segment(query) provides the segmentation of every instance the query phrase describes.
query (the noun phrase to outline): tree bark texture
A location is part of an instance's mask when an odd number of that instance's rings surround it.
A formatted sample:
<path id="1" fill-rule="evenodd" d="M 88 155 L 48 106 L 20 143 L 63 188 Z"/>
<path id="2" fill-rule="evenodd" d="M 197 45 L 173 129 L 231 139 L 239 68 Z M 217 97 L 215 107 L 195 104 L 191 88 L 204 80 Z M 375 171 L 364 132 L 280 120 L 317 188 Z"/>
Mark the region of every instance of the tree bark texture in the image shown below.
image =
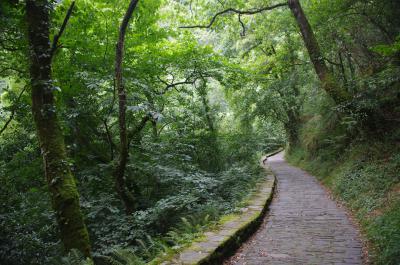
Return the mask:
<path id="1" fill-rule="evenodd" d="M 129 149 L 128 136 L 126 122 L 126 111 L 127 107 L 126 102 L 126 91 L 123 83 L 122 66 L 124 50 L 124 46 L 126 31 L 130 20 L 139 0 L 131 0 L 119 29 L 119 35 L 116 47 L 115 72 L 116 88 L 117 86 L 119 109 L 119 122 L 120 150 L 118 161 L 114 174 L 116 190 L 122 201 L 125 207 L 127 214 L 131 214 L 136 208 L 135 204 L 136 204 L 133 194 L 127 189 L 125 177 L 126 166 L 129 158 Z"/>
<path id="2" fill-rule="evenodd" d="M 348 94 L 339 86 L 335 80 L 333 74 L 329 70 L 324 60 L 324 56 L 322 54 L 317 40 L 306 16 L 300 4 L 299 0 L 288 0 L 288 4 L 291 11 L 294 16 L 299 27 L 306 47 L 315 70 L 322 84 L 323 88 L 327 93 L 336 103 L 340 103 L 348 99 Z"/>
<path id="3" fill-rule="evenodd" d="M 53 209 L 56 213 L 57 222 L 60 230 L 61 240 L 66 250 L 77 249 L 82 252 L 85 256 L 90 257 L 90 245 L 88 233 L 84 222 L 79 203 L 79 196 L 74 178 L 71 172 L 67 159 L 64 140 L 59 122 L 57 116 L 51 76 L 51 51 L 49 35 L 49 13 L 51 6 L 47 0 L 26 0 L 26 19 L 28 27 L 28 36 L 30 47 L 30 67 L 32 106 L 32 111 L 43 158 L 44 164 L 45 174 L 51 196 Z"/>

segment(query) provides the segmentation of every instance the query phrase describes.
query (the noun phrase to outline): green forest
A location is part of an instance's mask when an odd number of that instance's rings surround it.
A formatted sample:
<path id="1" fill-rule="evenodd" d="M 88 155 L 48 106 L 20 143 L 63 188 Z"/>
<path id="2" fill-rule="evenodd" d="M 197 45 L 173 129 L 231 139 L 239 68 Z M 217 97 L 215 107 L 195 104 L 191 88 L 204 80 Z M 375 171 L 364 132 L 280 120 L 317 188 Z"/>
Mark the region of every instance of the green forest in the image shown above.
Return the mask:
<path id="1" fill-rule="evenodd" d="M 0 265 L 36 264 L 119 265 L 161 264 L 164 257 L 173 255 L 214 227 L 223 216 L 237 212 L 265 174 L 258 162 L 263 155 L 284 148 L 287 161 L 315 175 L 337 200 L 346 206 L 358 224 L 367 246 L 368 264 L 400 265 L 400 2 L 395 0 L 62 0 L 0 0 Z"/>

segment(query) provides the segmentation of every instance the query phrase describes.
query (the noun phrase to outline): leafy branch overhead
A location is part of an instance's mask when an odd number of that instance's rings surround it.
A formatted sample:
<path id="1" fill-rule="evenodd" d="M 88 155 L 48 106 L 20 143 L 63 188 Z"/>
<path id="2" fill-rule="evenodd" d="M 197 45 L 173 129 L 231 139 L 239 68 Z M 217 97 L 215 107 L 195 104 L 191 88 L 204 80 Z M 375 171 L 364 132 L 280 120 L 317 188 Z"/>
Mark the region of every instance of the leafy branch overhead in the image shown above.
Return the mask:
<path id="1" fill-rule="evenodd" d="M 51 57 L 53 57 L 56 50 L 60 47 L 58 43 L 59 43 L 59 39 L 60 39 L 62 35 L 65 30 L 69 20 L 71 16 L 75 5 L 75 1 L 72 1 L 69 8 L 68 9 L 66 15 L 60 28 L 59 31 L 54 37 L 52 44 L 50 53 Z"/>
<path id="2" fill-rule="evenodd" d="M 217 19 L 220 16 L 231 13 L 234 13 L 239 15 L 239 22 L 241 22 L 240 18 L 241 18 L 242 15 L 252 15 L 260 13 L 278 8 L 288 6 L 287 2 L 274 5 L 259 8 L 255 8 L 247 10 L 240 10 L 233 8 L 229 8 L 224 10 L 217 13 L 213 16 L 208 24 L 204 25 L 196 25 L 184 26 L 180 26 L 180 28 L 184 28 L 188 29 L 195 28 L 211 28 L 214 23 Z"/>
<path id="3" fill-rule="evenodd" d="M 310 171 L 350 208 L 372 247 L 370 251 L 372 264 L 397 264 L 399 255 L 399 212 L 398 188 L 400 108 L 400 2 L 391 0 L 320 0 L 316 1 L 284 0 L 163 0 L 116 0 L 98 1 L 8 0 L 0 3 L 0 264 L 52 265 L 57 264 L 159 264 L 174 256 L 233 213 L 239 213 L 252 190 L 266 177 L 264 171 L 258 167 L 260 156 L 284 147 L 288 161 Z M 294 251 L 302 261 L 310 258 Z M 350 252 L 358 260 L 361 251 Z M 320 228 L 319 233 L 330 233 Z"/>

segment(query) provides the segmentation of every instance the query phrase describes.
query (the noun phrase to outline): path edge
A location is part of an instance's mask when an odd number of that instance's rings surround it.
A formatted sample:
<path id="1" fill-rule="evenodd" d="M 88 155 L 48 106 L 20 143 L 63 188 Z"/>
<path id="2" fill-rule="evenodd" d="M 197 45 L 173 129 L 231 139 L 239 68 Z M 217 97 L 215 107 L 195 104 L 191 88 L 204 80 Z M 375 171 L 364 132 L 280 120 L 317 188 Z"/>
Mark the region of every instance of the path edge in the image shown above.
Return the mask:
<path id="1" fill-rule="evenodd" d="M 175 256 L 173 260 L 161 262 L 162 265 L 170 265 L 174 264 L 185 265 L 215 265 L 222 264 L 223 261 L 233 255 L 240 246 L 256 232 L 262 223 L 264 218 L 269 210 L 269 206 L 273 197 L 277 180 L 275 175 L 265 162 L 267 158 L 285 150 L 281 148 L 263 156 L 260 160 L 260 165 L 265 171 L 265 180 L 258 184 L 257 191 L 254 192 L 249 201 L 248 205 L 242 213 L 234 216 L 231 220 L 221 225 L 221 228 L 216 231 L 205 233 L 205 239 L 193 243 Z"/>
<path id="2" fill-rule="evenodd" d="M 265 169 L 266 181 L 263 182 L 271 185 L 271 190 L 266 193 L 261 184 L 253 195 L 252 198 L 264 197 L 265 201 L 263 202 L 262 209 L 252 216 L 251 220 L 244 225 L 237 228 L 236 232 L 222 244 L 217 248 L 207 257 L 196 263 L 190 265 L 220 265 L 225 260 L 233 255 L 241 246 L 245 242 L 257 231 L 263 222 L 264 218 L 268 212 L 275 192 L 277 181 L 275 174 L 269 166 L 265 163 L 269 157 L 273 156 L 283 151 L 285 148 L 280 148 L 261 157 L 260 162 L 260 166 Z M 254 201 L 254 199 L 249 203 L 250 207 Z"/>

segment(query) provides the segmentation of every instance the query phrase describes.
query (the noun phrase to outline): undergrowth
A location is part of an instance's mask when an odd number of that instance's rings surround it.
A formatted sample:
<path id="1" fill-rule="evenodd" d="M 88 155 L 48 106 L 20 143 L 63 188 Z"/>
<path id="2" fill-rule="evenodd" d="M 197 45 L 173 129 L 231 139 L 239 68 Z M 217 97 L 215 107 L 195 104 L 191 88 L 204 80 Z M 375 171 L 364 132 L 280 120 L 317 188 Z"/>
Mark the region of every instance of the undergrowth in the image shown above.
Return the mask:
<path id="1" fill-rule="evenodd" d="M 220 202 L 222 208 L 218 209 L 214 206 L 207 206 L 183 217 L 180 217 L 176 224 L 167 232 L 160 234 L 147 234 L 141 238 L 136 238 L 134 243 L 129 246 L 123 247 L 115 247 L 106 249 L 101 253 L 95 254 L 94 261 L 86 260 L 78 251 L 72 251 L 66 256 L 60 258 L 56 258 L 51 261 L 56 264 L 71 265 L 69 264 L 84 265 L 102 264 L 107 265 L 129 265 L 160 264 L 164 261 L 170 258 L 178 252 L 188 246 L 193 242 L 201 239 L 205 231 L 216 229 L 222 218 L 232 213 L 238 212 L 246 203 L 256 185 L 265 173 L 261 168 L 255 166 L 244 171 L 239 170 L 242 175 L 242 179 L 246 180 L 247 184 L 237 185 L 241 181 L 235 173 L 238 169 L 233 168 L 226 172 L 222 173 L 227 178 L 235 177 L 237 183 L 230 183 L 232 189 L 236 194 L 235 200 L 230 202 Z M 139 213 L 135 216 L 140 219 L 139 215 L 144 214 L 144 219 L 149 221 L 149 217 L 143 213 Z M 239 189 L 241 186 L 241 191 L 235 191 L 235 185 Z M 161 218 L 158 214 L 156 220 Z"/>

